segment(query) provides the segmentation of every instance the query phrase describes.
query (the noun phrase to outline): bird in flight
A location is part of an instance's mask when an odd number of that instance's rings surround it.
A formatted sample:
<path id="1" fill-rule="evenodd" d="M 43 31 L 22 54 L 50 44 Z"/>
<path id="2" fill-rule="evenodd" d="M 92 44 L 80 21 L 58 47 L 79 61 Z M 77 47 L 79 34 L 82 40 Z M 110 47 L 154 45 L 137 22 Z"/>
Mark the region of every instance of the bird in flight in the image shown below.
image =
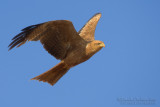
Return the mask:
<path id="1" fill-rule="evenodd" d="M 97 24 L 102 14 L 98 13 L 97 13 L 83 26 L 79 32 L 76 31 L 71 21 L 65 20 L 60 20 L 50 21 L 43 23 L 38 24 L 29 26 L 21 30 L 23 31 L 17 35 L 13 38 L 11 43 L 9 45 L 9 50 L 10 50 L 16 46 L 18 47 L 22 45 L 28 41 L 40 41 L 45 49 L 46 51 L 57 59 L 61 60 L 62 61 L 49 70 L 45 72 L 40 75 L 33 78 L 30 80 L 37 80 L 45 82 L 47 82 L 52 85 L 53 85 L 71 68 L 87 60 L 104 47 L 105 47 L 105 45 L 102 41 L 96 40 L 94 39 L 94 35 L 96 27 Z"/>

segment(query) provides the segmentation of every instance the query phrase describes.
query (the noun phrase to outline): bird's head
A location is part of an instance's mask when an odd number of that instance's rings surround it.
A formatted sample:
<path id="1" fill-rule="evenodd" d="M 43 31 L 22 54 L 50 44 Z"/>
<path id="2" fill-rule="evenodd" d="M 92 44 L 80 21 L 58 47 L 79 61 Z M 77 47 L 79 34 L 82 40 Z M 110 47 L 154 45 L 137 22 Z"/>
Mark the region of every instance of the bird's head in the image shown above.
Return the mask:
<path id="1" fill-rule="evenodd" d="M 88 54 L 94 54 L 100 50 L 104 47 L 105 47 L 105 46 L 104 42 L 96 40 L 93 41 L 89 43 L 88 44 L 86 48 L 87 55 Z"/>

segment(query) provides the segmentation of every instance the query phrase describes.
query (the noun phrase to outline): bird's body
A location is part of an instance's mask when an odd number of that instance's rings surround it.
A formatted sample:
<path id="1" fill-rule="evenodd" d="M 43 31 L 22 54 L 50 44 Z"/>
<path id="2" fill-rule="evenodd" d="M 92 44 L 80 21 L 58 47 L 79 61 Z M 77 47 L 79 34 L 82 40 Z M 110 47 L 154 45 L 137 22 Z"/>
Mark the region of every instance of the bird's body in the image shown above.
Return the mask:
<path id="1" fill-rule="evenodd" d="M 94 34 L 97 23 L 101 16 L 101 14 L 96 14 L 96 15 L 92 17 L 82 29 L 78 32 L 75 29 L 71 21 L 65 20 L 61 20 L 51 21 L 44 23 L 30 26 L 23 29 L 21 33 L 14 37 L 12 43 L 9 45 L 10 49 L 11 49 L 16 46 L 18 47 L 22 45 L 27 41 L 36 41 L 40 40 L 40 41 L 45 49 L 52 55 L 56 58 L 61 60 L 61 62 L 54 67 L 42 74 L 38 76 L 33 78 L 33 79 L 50 83 L 52 85 L 54 85 L 70 68 L 79 64 L 87 60 L 93 55 L 97 52 L 103 47 L 105 46 L 103 42 L 101 41 L 94 40 Z"/>

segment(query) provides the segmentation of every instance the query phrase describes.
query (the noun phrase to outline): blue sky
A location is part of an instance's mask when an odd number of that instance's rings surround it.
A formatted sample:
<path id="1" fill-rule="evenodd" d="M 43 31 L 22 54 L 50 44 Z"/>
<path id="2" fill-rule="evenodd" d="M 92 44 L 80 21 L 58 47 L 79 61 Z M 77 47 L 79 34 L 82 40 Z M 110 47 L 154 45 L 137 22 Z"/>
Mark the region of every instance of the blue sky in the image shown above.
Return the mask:
<path id="1" fill-rule="evenodd" d="M 137 99 L 147 100 L 150 99 L 155 101 L 154 104 L 148 105 L 151 107 L 160 107 L 160 36 L 160 0 L 99 0 L 95 1 L 91 0 L 62 0 L 28 0 L 24 1 L 20 0 L 4 0 L 0 2 L 0 11 L 1 15 L 0 20 L 1 37 L 0 42 L 0 76 L 0 107 L 58 107 L 119 107 L 128 106 L 145 107 L 146 104 L 126 104 L 121 104 L 120 99 L 124 100 L 129 99 L 134 100 L 135 103 Z M 96 40 L 102 40 L 107 46 L 104 48 L 89 60 L 73 68 L 53 87 L 46 83 L 35 81 L 31 81 L 30 79 L 46 71 L 58 63 L 59 61 L 47 53 L 39 42 L 30 42 L 18 48 L 16 48 L 8 52 L 7 46 L 11 42 L 11 38 L 20 32 L 21 29 L 30 25 L 44 22 L 52 20 L 66 19 L 72 21 L 77 31 L 88 21 L 88 19 L 98 12 L 102 12 L 102 16 L 97 26 L 95 34 Z"/>

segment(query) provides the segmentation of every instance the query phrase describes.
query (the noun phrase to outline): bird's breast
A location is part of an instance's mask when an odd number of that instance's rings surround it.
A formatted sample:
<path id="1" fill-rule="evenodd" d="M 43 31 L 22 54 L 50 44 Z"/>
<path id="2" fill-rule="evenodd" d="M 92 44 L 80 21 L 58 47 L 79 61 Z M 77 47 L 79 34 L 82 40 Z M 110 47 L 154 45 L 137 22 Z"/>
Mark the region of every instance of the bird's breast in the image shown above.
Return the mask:
<path id="1" fill-rule="evenodd" d="M 89 59 L 90 57 L 86 55 L 85 50 L 86 49 L 77 49 L 69 53 L 68 54 L 64 60 L 67 65 L 71 66 L 71 67 L 79 64 Z"/>

